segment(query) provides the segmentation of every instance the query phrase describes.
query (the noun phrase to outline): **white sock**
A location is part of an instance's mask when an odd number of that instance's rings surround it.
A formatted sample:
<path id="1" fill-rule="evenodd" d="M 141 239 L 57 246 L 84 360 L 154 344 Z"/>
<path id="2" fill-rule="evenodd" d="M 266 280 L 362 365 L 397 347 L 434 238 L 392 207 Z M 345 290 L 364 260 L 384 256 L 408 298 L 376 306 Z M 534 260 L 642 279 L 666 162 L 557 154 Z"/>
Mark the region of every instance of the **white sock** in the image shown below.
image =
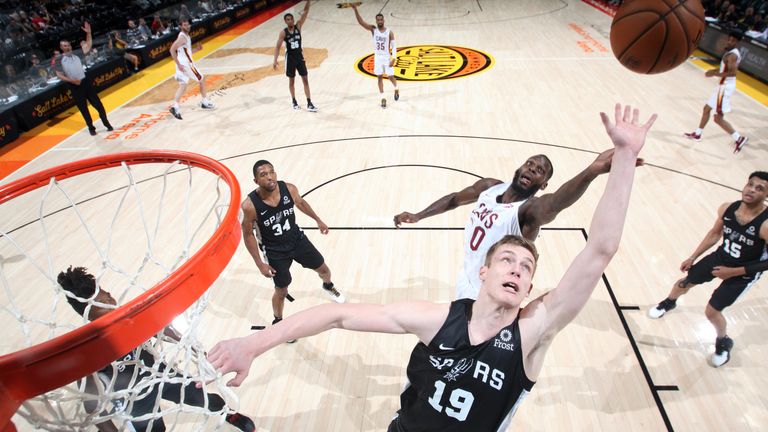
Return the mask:
<path id="1" fill-rule="evenodd" d="M 695 132 L 696 135 L 702 135 L 703 131 L 703 129 L 699 128 L 697 128 Z"/>
<path id="2" fill-rule="evenodd" d="M 173 107 L 174 108 L 177 110 L 179 110 L 179 106 L 177 102 L 174 102 Z"/>
<path id="3" fill-rule="evenodd" d="M 741 137 L 741 135 L 737 132 L 735 132 L 731 134 L 731 136 L 734 141 L 738 141 Z"/>

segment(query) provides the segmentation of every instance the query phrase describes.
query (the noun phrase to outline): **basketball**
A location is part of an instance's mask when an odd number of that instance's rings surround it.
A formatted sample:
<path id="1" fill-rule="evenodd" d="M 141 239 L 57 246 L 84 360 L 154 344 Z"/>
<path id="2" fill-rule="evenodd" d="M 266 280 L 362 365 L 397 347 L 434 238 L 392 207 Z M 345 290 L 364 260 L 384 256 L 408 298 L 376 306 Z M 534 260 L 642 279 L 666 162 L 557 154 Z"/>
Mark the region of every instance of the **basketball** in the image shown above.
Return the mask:
<path id="1" fill-rule="evenodd" d="M 621 64 L 632 71 L 643 74 L 655 74 L 671 70 L 685 61 L 697 46 L 704 31 L 705 19 L 704 10 L 699 0 L 627 0 L 619 7 L 611 25 L 610 40 L 612 51 Z"/>

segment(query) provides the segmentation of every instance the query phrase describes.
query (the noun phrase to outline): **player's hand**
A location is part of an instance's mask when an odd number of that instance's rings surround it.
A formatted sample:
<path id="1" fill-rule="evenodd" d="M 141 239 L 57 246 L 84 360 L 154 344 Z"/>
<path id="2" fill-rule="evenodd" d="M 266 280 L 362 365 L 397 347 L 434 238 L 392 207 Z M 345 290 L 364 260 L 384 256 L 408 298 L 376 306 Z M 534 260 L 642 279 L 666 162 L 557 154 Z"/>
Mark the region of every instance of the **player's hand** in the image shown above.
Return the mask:
<path id="1" fill-rule="evenodd" d="M 705 76 L 708 77 L 710 77 L 715 76 L 718 72 L 718 70 L 716 69 L 710 69 L 705 72 Z"/>
<path id="2" fill-rule="evenodd" d="M 612 124 L 608 117 L 605 113 L 600 113 L 605 128 L 615 147 L 621 149 L 625 148 L 637 155 L 645 144 L 646 135 L 658 116 L 654 113 L 645 124 L 639 125 L 639 110 L 628 105 L 623 108 L 618 102 L 615 106 L 615 124 Z"/>
<path id="3" fill-rule="evenodd" d="M 277 70 L 278 66 L 278 61 L 274 61 L 273 64 L 273 70 Z"/>
<path id="4" fill-rule="evenodd" d="M 394 217 L 394 224 L 398 229 L 402 223 L 416 223 L 421 219 L 417 215 L 407 212 L 402 212 Z"/>
<path id="5" fill-rule="evenodd" d="M 593 161 L 590 167 L 596 174 L 604 174 L 610 172 L 611 164 L 612 160 L 615 149 L 609 149 L 599 154 L 597 158 Z M 636 166 L 640 166 L 644 165 L 644 159 L 638 158 L 636 161 Z"/>
<path id="6" fill-rule="evenodd" d="M 186 68 L 183 65 L 179 64 L 177 65 L 180 72 L 184 73 L 186 72 Z"/>
<path id="7" fill-rule="evenodd" d="M 83 25 L 81 29 L 85 32 L 87 33 L 91 33 L 91 28 L 90 23 L 86 21 Z"/>
<path id="8" fill-rule="evenodd" d="M 82 81 L 81 79 L 73 79 L 71 80 L 72 84 L 76 85 L 80 85 Z"/>
<path id="9" fill-rule="evenodd" d="M 735 267 L 715 266 L 713 269 L 711 274 L 715 277 L 719 278 L 724 280 L 743 275 L 740 267 Z"/>
<path id="10" fill-rule="evenodd" d="M 318 227 L 321 234 L 328 234 L 329 230 L 328 226 L 323 222 L 321 221 L 318 222 Z"/>
<path id="11" fill-rule="evenodd" d="M 263 265 L 258 265 L 258 267 L 262 275 L 268 278 L 273 278 L 276 273 L 276 271 L 272 267 L 267 264 L 261 264 Z"/>
<path id="12" fill-rule="evenodd" d="M 689 257 L 681 263 L 680 268 L 681 272 L 687 272 L 692 266 L 695 260 L 691 257 Z"/>
<path id="13" fill-rule="evenodd" d="M 248 341 L 244 338 L 236 338 L 222 341 L 216 344 L 207 355 L 208 360 L 217 371 L 224 375 L 232 372 L 236 373 L 235 377 L 227 382 L 227 386 L 235 387 L 240 386 L 249 373 L 250 367 L 255 357 L 246 349 Z"/>

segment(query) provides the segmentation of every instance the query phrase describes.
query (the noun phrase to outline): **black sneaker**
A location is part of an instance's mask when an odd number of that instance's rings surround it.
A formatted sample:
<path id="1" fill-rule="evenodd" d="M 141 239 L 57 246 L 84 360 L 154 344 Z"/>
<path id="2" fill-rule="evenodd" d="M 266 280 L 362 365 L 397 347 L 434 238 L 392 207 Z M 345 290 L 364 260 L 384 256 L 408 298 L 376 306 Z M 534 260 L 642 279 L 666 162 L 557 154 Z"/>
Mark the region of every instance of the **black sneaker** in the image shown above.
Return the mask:
<path id="1" fill-rule="evenodd" d="M 323 289 L 330 298 L 337 303 L 345 303 L 346 299 L 344 295 L 339 291 L 335 287 L 331 282 L 328 287 L 324 282 L 323 285 Z"/>
<path id="2" fill-rule="evenodd" d="M 89 132 L 91 136 L 96 136 L 97 134 L 95 127 L 88 127 Z"/>
<path id="3" fill-rule="evenodd" d="M 381 108 L 386 108 L 386 98 L 382 98 L 381 101 Z"/>
<path id="4" fill-rule="evenodd" d="M 399 100 L 399 89 L 395 89 L 394 92 L 394 100 L 397 101 Z"/>
<path id="5" fill-rule="evenodd" d="M 272 323 L 272 325 L 274 325 L 283 320 L 281 319 L 283 318 L 275 318 Z M 291 344 L 296 342 L 298 340 L 296 339 L 292 339 L 285 342 Z"/>
<path id="6" fill-rule="evenodd" d="M 301 108 L 297 102 L 297 101 L 294 100 L 292 103 L 292 106 L 294 110 L 300 110 Z"/>
<path id="7" fill-rule="evenodd" d="M 114 129 L 112 125 L 108 123 L 108 124 L 104 125 L 106 126 L 106 130 L 111 132 L 111 131 L 115 130 Z"/>
<path id="8" fill-rule="evenodd" d="M 307 106 L 307 110 L 310 112 L 317 112 L 317 108 L 311 103 L 313 102 L 308 102 Z"/>
<path id="9" fill-rule="evenodd" d="M 226 416 L 226 422 L 234 426 L 242 431 L 250 432 L 254 432 L 256 429 L 255 425 L 251 418 L 242 414 L 235 412 L 237 413 L 230 414 Z"/>
<path id="10" fill-rule="evenodd" d="M 668 311 L 673 310 L 676 306 L 676 302 L 667 298 L 662 301 L 657 305 L 649 309 L 648 312 L 649 317 L 656 319 L 660 318 Z"/>
<path id="11" fill-rule="evenodd" d="M 182 120 L 182 117 L 179 110 L 174 107 L 170 107 L 169 111 L 176 119 L 181 120 Z"/>
<path id="12" fill-rule="evenodd" d="M 711 355 L 710 360 L 710 364 L 714 367 L 719 367 L 727 363 L 730 359 L 730 352 L 734 345 L 734 341 L 727 336 L 722 337 L 724 338 L 717 338 L 715 346 L 715 353 Z"/>

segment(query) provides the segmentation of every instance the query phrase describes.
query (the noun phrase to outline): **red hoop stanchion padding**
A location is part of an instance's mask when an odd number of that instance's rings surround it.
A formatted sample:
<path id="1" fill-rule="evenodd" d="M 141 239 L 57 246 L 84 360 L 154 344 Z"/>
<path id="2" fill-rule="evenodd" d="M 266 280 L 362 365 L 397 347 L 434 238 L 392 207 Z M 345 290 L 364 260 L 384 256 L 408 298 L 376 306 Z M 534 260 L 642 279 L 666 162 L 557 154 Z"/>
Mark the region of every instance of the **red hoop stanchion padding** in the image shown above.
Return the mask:
<path id="1" fill-rule="evenodd" d="M 48 169 L 0 187 L 0 205 L 30 191 L 49 185 L 51 177 L 60 180 L 86 173 L 119 166 L 123 163 L 131 165 L 180 162 L 185 165 L 204 169 L 223 178 L 230 188 L 230 205 L 220 225 L 209 240 L 179 268 L 151 289 L 104 316 L 63 335 L 31 347 L 0 357 L 0 431 L 14 431 L 15 427 L 10 420 L 23 401 L 65 385 L 104 367 L 156 334 L 196 301 L 218 277 L 230 260 L 239 245 L 241 234 L 238 218 L 240 195 L 240 187 L 233 173 L 221 163 L 205 156 L 188 152 L 159 150 L 111 154 L 87 159 Z"/>

